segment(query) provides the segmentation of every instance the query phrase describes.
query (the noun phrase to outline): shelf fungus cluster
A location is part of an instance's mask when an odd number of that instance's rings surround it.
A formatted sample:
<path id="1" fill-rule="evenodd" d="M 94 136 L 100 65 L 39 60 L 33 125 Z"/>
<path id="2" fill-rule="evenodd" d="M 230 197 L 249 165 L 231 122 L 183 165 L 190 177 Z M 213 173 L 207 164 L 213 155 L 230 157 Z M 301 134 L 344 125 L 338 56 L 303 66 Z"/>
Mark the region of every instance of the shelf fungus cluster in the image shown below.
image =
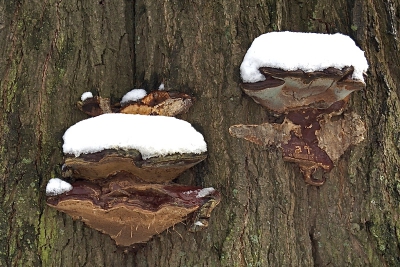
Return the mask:
<path id="1" fill-rule="evenodd" d="M 83 95 L 79 107 L 94 117 L 79 122 L 68 129 L 63 136 L 64 142 L 63 149 L 65 156 L 65 162 L 62 169 L 62 175 L 66 181 L 56 178 L 50 180 L 46 189 L 48 205 L 68 214 L 74 218 L 81 220 L 90 227 L 109 235 L 118 245 L 127 246 L 148 241 L 151 237 L 186 219 L 191 222 L 189 231 L 197 231 L 207 227 L 211 213 L 220 200 L 220 193 L 213 188 L 205 188 L 171 183 L 174 179 L 186 170 L 205 159 L 207 148 L 203 136 L 192 127 L 188 122 L 167 116 L 152 116 L 148 114 L 178 114 L 186 111 L 191 104 L 191 97 L 182 94 L 178 95 L 162 91 L 157 91 L 138 99 L 130 99 L 118 108 L 118 113 L 111 113 L 117 105 L 112 106 L 103 98 Z M 121 113 L 128 106 L 143 107 L 152 112 L 144 111 L 145 115 L 137 111 Z M 178 104 L 168 104 L 180 102 L 182 107 L 177 109 Z"/>
<path id="2" fill-rule="evenodd" d="M 319 186 L 325 182 L 324 178 L 320 179 L 313 178 L 313 174 L 319 167 L 325 172 L 329 172 L 333 168 L 334 164 L 349 146 L 357 144 L 363 140 L 366 130 L 360 116 L 353 112 L 346 111 L 346 106 L 351 92 L 365 88 L 365 83 L 363 77 L 368 67 L 364 54 L 349 37 L 339 34 L 321 34 L 282 32 L 275 32 L 262 35 L 256 38 L 246 54 L 241 66 L 242 90 L 256 102 L 264 107 L 272 113 L 284 117 L 283 123 L 264 123 L 260 125 L 235 125 L 230 127 L 229 131 L 232 136 L 245 139 L 260 145 L 273 145 L 281 149 L 284 160 L 298 164 L 308 184 Z"/>

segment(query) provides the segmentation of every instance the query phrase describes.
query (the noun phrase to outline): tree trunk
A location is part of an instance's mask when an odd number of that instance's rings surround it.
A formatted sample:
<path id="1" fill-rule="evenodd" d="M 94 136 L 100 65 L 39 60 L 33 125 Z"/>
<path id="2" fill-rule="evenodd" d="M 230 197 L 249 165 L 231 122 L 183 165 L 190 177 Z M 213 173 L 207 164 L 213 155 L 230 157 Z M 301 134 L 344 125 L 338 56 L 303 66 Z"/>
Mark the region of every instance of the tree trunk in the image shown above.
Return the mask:
<path id="1" fill-rule="evenodd" d="M 400 79 L 399 28 L 400 0 L 280 1 L 175 1 L 130 0 L 62 1 L 10 1 L 0 0 L 0 138 L 0 197 L 0 266 L 313 266 L 400 266 L 400 177 L 399 173 L 400 127 Z M 190 112 L 182 117 L 203 134 L 208 145 L 208 158 L 178 179 L 179 183 L 214 187 L 221 192 L 222 200 L 215 210 L 208 229 L 197 233 L 189 233 L 183 223 L 156 236 L 146 244 L 133 250 L 116 247 L 111 238 L 47 206 L 45 202 L 45 187 L 50 178 L 60 176 L 63 159 L 62 136 L 67 128 L 86 116 L 75 107 L 82 92 L 91 91 L 116 101 L 132 88 L 156 89 L 163 82 L 167 89 L 180 91 L 195 96 L 197 100 Z M 229 135 L 228 128 L 235 124 L 258 124 L 266 121 L 269 113 L 241 92 L 239 68 L 244 55 L 254 38 L 266 31 L 295 31 L 333 33 L 339 32 L 351 36 L 364 51 L 370 65 L 366 89 L 353 94 L 348 109 L 360 114 L 367 127 L 368 136 L 364 142 L 347 150 L 327 176 L 327 182 L 319 188 L 306 185 L 296 164 L 283 162 L 280 151 L 272 147 L 262 147 Z"/>

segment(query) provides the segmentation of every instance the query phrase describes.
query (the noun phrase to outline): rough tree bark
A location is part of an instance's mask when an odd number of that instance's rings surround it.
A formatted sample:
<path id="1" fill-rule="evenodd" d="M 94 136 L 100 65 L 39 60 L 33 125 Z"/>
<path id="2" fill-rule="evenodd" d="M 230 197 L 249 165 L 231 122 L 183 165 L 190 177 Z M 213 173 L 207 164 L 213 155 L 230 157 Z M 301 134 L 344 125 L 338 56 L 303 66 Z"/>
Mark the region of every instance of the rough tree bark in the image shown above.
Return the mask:
<path id="1" fill-rule="evenodd" d="M 291 1 L 287 0 L 205 1 L 98 0 L 78 1 L 0 0 L 0 204 L 0 266 L 313 266 L 395 266 L 400 264 L 400 177 L 399 173 L 400 127 L 400 87 L 399 24 L 400 2 L 396 0 Z M 222 201 L 215 211 L 208 230 L 194 234 L 187 232 L 183 223 L 155 237 L 144 246 L 133 251 L 117 248 L 110 238 L 45 205 L 45 187 L 48 180 L 59 175 L 62 162 L 62 135 L 69 126 L 86 117 L 75 108 L 81 93 L 88 90 L 116 100 L 133 87 L 154 90 L 162 81 L 168 89 L 181 91 L 195 96 L 197 101 L 188 114 L 182 116 L 203 134 L 208 144 L 208 159 L 183 175 L 178 182 L 218 188 L 222 194 Z M 268 113 L 239 90 L 239 67 L 244 54 L 254 38 L 265 32 L 283 30 L 331 33 L 340 32 L 351 36 L 365 52 L 370 65 L 365 90 L 353 94 L 349 108 L 361 115 L 367 126 L 368 136 L 363 143 L 348 150 L 340 159 L 321 188 L 306 185 L 297 166 L 283 161 L 278 149 L 261 147 L 229 135 L 228 128 L 234 124 L 259 124 L 267 119 Z"/>

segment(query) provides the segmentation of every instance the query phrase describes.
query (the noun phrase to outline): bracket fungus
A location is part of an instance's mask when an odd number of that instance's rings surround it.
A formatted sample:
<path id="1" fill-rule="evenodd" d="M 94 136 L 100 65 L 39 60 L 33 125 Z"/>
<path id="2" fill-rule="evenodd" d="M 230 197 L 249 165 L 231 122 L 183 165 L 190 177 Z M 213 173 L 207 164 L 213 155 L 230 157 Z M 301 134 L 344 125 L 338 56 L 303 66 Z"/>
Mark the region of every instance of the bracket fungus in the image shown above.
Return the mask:
<path id="1" fill-rule="evenodd" d="M 200 195 L 202 188 L 198 187 L 173 184 L 144 184 L 138 183 L 128 175 L 120 173 L 113 178 L 98 184 L 85 181 L 79 181 L 72 184 L 73 189 L 60 195 L 48 196 L 47 201 L 48 205 L 66 213 L 76 219 L 81 219 L 85 224 L 110 236 L 118 245 L 129 246 L 135 243 L 142 243 L 148 241 L 151 237 L 184 220 L 190 215 L 198 221 L 197 217 L 201 216 L 202 222 L 207 223 L 211 211 L 220 200 L 220 194 L 215 190 L 206 195 Z"/>
<path id="2" fill-rule="evenodd" d="M 349 37 L 339 34 L 330 35 L 326 34 L 280 32 L 275 32 L 262 35 L 255 39 L 245 56 L 241 66 L 242 90 L 256 102 L 275 114 L 280 114 L 284 116 L 283 124 L 271 123 L 264 123 L 260 125 L 235 125 L 230 127 L 229 131 L 231 135 L 251 141 L 260 145 L 274 145 L 282 150 L 283 160 L 297 163 L 303 173 L 305 181 L 309 184 L 319 186 L 324 183 L 325 179 L 315 179 L 311 176 L 319 167 L 328 173 L 333 167 L 335 162 L 350 145 L 355 145 L 363 140 L 366 130 L 360 116 L 352 112 L 345 112 L 346 106 L 350 93 L 365 88 L 365 84 L 363 76 L 368 67 L 364 54 Z"/>
<path id="3" fill-rule="evenodd" d="M 96 116 L 107 113 L 121 113 L 130 114 L 153 115 L 171 116 L 172 117 L 184 113 L 186 113 L 193 104 L 195 98 L 183 93 L 164 91 L 154 91 L 148 94 L 142 89 L 134 89 L 126 94 L 122 99 L 121 102 L 111 105 L 109 99 L 98 96 L 94 97 L 82 97 L 82 101 L 77 102 L 78 108 L 90 116 Z"/>
<path id="4" fill-rule="evenodd" d="M 182 93 L 163 91 L 154 91 L 139 101 L 128 102 L 128 104 L 124 104 L 120 111 L 122 113 L 131 114 L 154 115 L 171 116 L 175 116 L 184 113 L 186 113 L 193 104 L 193 98 L 186 94 Z"/>
<path id="5" fill-rule="evenodd" d="M 117 171 L 122 170 L 133 173 L 144 181 L 154 183 L 165 183 L 174 179 L 182 172 L 205 159 L 207 147 L 202 135 L 193 128 L 188 122 L 171 117 L 138 115 L 113 113 L 98 116 L 81 121 L 72 126 L 65 132 L 63 149 L 66 154 L 63 173 L 63 177 L 79 177 L 90 180 L 101 179 L 113 174 Z"/>
<path id="6" fill-rule="evenodd" d="M 187 219 L 192 221 L 189 231 L 197 231 L 207 227 L 211 212 L 220 201 L 220 195 L 215 189 L 176 184 L 171 182 L 183 172 L 206 158 L 207 146 L 202 135 L 187 122 L 173 117 L 103 112 L 113 110 L 106 99 L 89 95 L 78 106 L 88 114 L 95 117 L 81 121 L 72 126 L 65 132 L 63 149 L 65 160 L 62 170 L 63 177 L 74 182 L 70 184 L 57 178 L 49 181 L 46 191 L 48 205 L 81 220 L 91 227 L 109 235 L 118 245 L 127 246 L 148 241 L 152 236 L 163 231 L 172 226 Z M 166 90 L 146 95 L 139 91 L 143 98 L 134 102 L 146 100 L 147 104 L 162 103 L 173 97 Z M 104 109 L 100 103 L 108 103 Z M 138 92 L 133 92 L 135 98 Z M 93 105 L 87 103 L 98 103 Z"/>

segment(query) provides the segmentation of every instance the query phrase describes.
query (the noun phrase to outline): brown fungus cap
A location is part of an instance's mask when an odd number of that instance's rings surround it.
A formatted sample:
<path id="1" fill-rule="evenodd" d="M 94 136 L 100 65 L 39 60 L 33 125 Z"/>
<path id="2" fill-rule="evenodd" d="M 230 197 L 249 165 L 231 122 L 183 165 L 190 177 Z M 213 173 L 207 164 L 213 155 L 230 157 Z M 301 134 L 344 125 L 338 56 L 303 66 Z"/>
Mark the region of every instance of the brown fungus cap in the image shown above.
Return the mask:
<path id="1" fill-rule="evenodd" d="M 122 113 L 129 114 L 152 115 L 170 116 L 171 117 L 181 114 L 186 113 L 193 104 L 194 98 L 184 93 L 161 91 L 153 91 L 144 97 L 144 98 L 137 101 L 130 101 L 126 103 L 118 103 L 111 105 L 109 99 L 98 96 L 81 101 L 77 103 L 78 108 L 83 112 L 92 117 L 107 113 Z"/>
<path id="2" fill-rule="evenodd" d="M 88 98 L 83 101 L 78 101 L 77 105 L 80 110 L 88 115 L 93 117 L 98 116 L 102 114 L 109 113 L 113 113 L 112 109 L 110 105 L 110 100 L 107 98 L 103 98 L 99 96 L 95 96 L 95 97 Z"/>
<path id="3" fill-rule="evenodd" d="M 241 83 L 242 90 L 256 102 L 269 109 L 279 113 L 285 113 L 292 110 L 296 110 L 304 108 L 314 108 L 323 109 L 328 108 L 335 102 L 345 99 L 351 92 L 362 89 L 366 86 L 363 81 L 351 79 L 354 71 L 354 67 L 346 67 L 341 70 L 333 68 L 328 68 L 323 71 L 307 72 L 307 73 L 300 70 L 294 71 L 286 71 L 279 69 L 263 67 L 258 70 L 267 78 L 263 81 L 252 83 Z"/>
<path id="4" fill-rule="evenodd" d="M 207 157 L 205 153 L 201 154 L 178 154 L 155 157 L 143 160 L 140 153 L 136 150 L 120 150 L 108 149 L 100 152 L 87 154 L 82 154 L 78 157 L 66 154 L 62 177 L 77 177 L 89 180 L 95 180 L 109 177 L 120 171 L 125 171 L 138 177 L 143 181 L 149 183 L 166 183 L 171 181 L 183 172 L 202 161 Z"/>
<path id="5" fill-rule="evenodd" d="M 174 116 L 184 113 L 186 113 L 193 104 L 193 98 L 188 95 L 183 93 L 179 93 L 163 91 L 153 91 L 142 99 L 138 101 L 134 102 L 129 102 L 122 107 L 120 111 L 121 113 L 132 114 L 151 115 Z"/>
<path id="6" fill-rule="evenodd" d="M 85 181 L 72 182 L 73 190 L 56 196 L 48 196 L 47 201 L 48 205 L 68 214 L 75 219 L 80 219 L 90 227 L 109 235 L 118 245 L 127 246 L 148 241 L 151 237 L 184 220 L 198 209 L 201 215 L 193 216 L 203 219 L 209 215 L 211 211 L 220 201 L 220 195 L 216 190 L 207 191 L 207 195 L 202 193 L 204 189 L 199 187 L 178 185 L 174 184 L 169 185 L 151 184 L 138 184 L 128 176 L 124 177 L 119 176 L 111 181 L 96 184 Z"/>

